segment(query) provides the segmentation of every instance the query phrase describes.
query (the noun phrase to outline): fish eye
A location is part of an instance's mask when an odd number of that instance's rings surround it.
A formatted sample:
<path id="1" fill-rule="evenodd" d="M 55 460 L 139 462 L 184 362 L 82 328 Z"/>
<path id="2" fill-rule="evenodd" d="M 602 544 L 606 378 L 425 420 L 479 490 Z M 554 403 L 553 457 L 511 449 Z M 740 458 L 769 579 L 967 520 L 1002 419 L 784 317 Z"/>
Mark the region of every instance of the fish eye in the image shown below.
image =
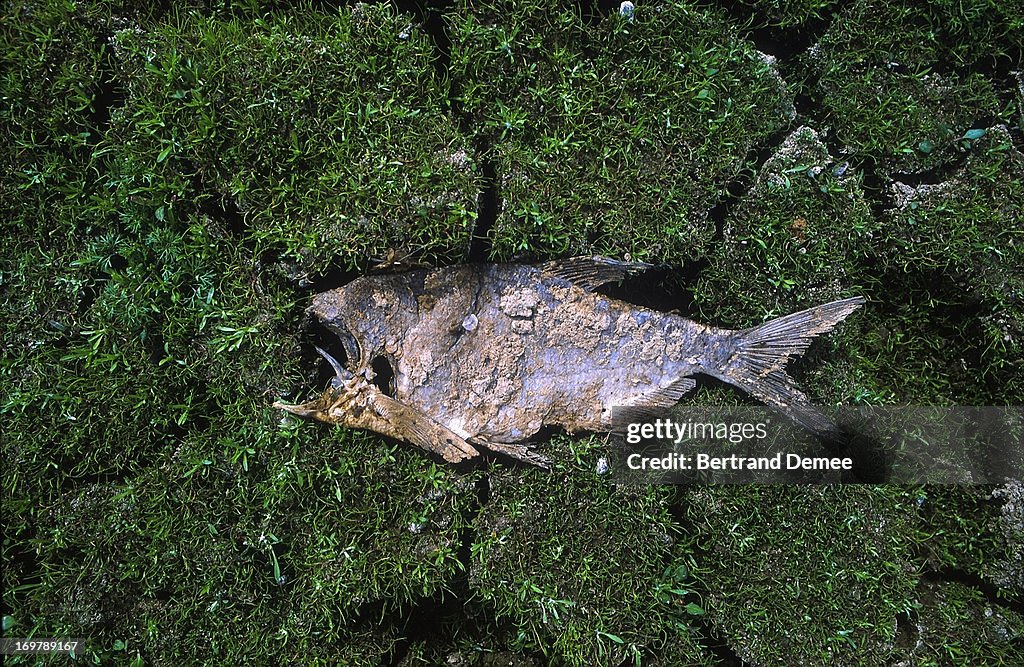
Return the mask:
<path id="1" fill-rule="evenodd" d="M 394 396 L 395 390 L 395 385 L 394 370 L 391 362 L 386 356 L 379 356 L 373 359 L 371 367 L 374 374 L 373 382 L 385 395 Z"/>

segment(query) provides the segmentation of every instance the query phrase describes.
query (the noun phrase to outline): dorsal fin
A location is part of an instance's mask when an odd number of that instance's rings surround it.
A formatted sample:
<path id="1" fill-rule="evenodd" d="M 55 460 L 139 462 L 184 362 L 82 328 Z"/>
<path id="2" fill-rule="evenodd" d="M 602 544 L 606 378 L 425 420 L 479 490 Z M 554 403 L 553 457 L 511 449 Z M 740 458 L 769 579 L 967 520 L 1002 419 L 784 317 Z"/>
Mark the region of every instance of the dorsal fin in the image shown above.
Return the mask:
<path id="1" fill-rule="evenodd" d="M 609 418 L 610 430 L 617 431 L 625 427 L 627 423 L 642 421 L 676 404 L 681 397 L 693 389 L 696 384 L 696 380 L 690 377 L 683 377 L 669 385 L 644 394 L 628 406 L 616 406 L 613 413 Z"/>
<path id="2" fill-rule="evenodd" d="M 619 281 L 629 276 L 652 268 L 652 264 L 622 261 L 600 256 L 579 256 L 560 260 L 554 260 L 539 265 L 540 270 L 545 274 L 562 278 L 570 281 L 585 290 L 592 291 L 603 284 Z"/>

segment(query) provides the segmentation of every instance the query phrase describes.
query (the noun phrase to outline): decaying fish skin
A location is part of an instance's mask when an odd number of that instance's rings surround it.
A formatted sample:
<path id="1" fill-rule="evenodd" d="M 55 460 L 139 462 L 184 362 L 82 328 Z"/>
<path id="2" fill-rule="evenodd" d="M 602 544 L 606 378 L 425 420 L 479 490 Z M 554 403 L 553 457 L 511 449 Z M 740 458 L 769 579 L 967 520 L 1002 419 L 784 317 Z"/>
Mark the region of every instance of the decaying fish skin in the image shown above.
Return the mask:
<path id="1" fill-rule="evenodd" d="M 865 302 L 859 297 L 833 302 L 738 331 L 707 326 L 682 317 L 637 306 L 593 291 L 598 287 L 650 267 L 598 257 L 582 257 L 536 265 L 470 265 L 361 277 L 346 286 L 316 295 L 307 311 L 342 339 L 347 369 L 321 350 L 337 374 L 320 398 L 298 406 L 274 404 L 291 412 L 326 422 L 367 429 L 416 444 L 454 463 L 475 457 L 479 445 L 543 467 L 547 461 L 522 443 L 547 424 L 569 430 L 609 431 L 674 403 L 695 386 L 694 374 L 705 373 L 735 385 L 815 432 L 825 434 L 833 428 L 831 422 L 815 409 L 784 370 L 788 359 L 805 351 L 814 337 L 827 332 Z M 373 383 L 373 361 L 381 356 L 389 362 L 395 375 L 390 397 Z"/>

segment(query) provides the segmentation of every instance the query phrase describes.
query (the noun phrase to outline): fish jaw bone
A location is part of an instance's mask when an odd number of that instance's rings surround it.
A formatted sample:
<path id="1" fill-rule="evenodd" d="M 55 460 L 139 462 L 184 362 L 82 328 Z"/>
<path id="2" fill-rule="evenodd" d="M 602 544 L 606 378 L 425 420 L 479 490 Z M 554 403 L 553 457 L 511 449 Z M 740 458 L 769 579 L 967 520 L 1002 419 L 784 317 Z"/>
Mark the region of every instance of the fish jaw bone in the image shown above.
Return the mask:
<path id="1" fill-rule="evenodd" d="M 366 395 L 371 389 L 377 389 L 362 377 L 349 374 L 344 378 L 339 374 L 324 391 L 320 396 L 311 401 L 293 405 L 275 401 L 273 407 L 281 409 L 301 417 L 317 419 L 326 423 L 348 426 L 363 426 L 357 416 L 365 410 L 367 401 Z"/>
<path id="2" fill-rule="evenodd" d="M 352 376 L 343 382 L 333 381 L 316 400 L 293 406 L 275 402 L 274 406 L 303 417 L 310 417 L 326 423 L 372 431 L 382 435 L 411 443 L 440 455 L 450 463 L 458 463 L 478 456 L 479 452 L 462 437 L 418 410 L 386 395 L 377 387 L 361 376 Z"/>

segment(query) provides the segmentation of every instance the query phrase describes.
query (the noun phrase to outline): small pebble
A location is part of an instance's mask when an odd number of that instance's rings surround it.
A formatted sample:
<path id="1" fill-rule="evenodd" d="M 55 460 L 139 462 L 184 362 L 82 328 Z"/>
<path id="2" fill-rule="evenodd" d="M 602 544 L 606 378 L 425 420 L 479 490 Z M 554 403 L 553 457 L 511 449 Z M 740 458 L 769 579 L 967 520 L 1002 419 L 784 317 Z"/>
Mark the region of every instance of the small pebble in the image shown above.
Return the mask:
<path id="1" fill-rule="evenodd" d="M 635 10 L 635 5 L 628 0 L 624 0 L 620 5 L 619 10 L 620 15 L 628 19 L 632 21 Z"/>
<path id="2" fill-rule="evenodd" d="M 607 459 L 603 457 L 598 460 L 596 467 L 596 471 L 598 475 L 604 475 L 608 473 L 610 469 Z"/>
<path id="3" fill-rule="evenodd" d="M 474 314 L 470 314 L 464 318 L 461 325 L 464 330 L 468 332 L 471 332 L 477 329 L 478 323 L 478 317 Z"/>

